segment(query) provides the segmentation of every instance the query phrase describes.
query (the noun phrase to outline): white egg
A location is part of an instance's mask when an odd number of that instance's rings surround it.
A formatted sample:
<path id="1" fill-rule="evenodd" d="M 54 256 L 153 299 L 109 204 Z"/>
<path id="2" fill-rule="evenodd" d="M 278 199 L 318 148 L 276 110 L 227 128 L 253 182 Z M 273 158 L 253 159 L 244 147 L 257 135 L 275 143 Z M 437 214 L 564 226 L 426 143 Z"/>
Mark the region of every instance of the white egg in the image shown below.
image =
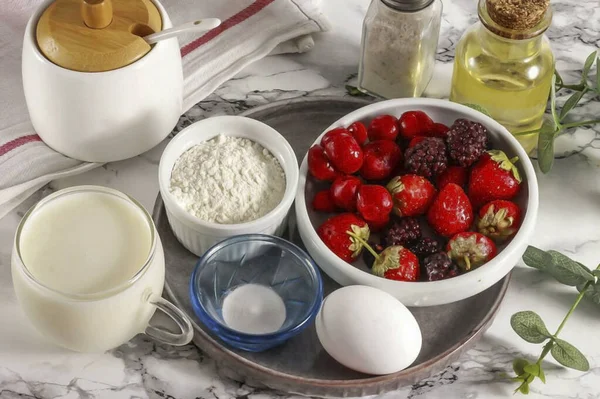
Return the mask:
<path id="1" fill-rule="evenodd" d="M 404 305 L 388 293 L 372 287 L 355 285 L 344 287 L 335 291 L 326 297 L 316 319 L 316 331 L 323 348 L 337 361 L 347 367 L 363 373 L 379 375 L 394 373 L 406 368 L 414 362 L 420 352 L 422 343 L 422 334 L 416 319 Z"/>

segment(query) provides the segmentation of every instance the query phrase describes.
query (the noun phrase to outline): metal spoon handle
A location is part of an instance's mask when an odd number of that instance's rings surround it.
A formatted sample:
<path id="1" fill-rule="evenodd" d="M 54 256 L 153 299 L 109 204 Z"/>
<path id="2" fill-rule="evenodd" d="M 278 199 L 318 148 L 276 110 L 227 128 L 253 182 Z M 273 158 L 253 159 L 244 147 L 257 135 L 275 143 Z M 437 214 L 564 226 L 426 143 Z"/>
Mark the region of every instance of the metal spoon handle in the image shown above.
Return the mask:
<path id="1" fill-rule="evenodd" d="M 208 18 L 187 23 L 171 28 L 145 36 L 144 39 L 148 44 L 153 44 L 159 41 L 171 38 L 181 34 L 196 31 L 208 31 L 218 27 L 221 23 L 220 19 L 214 18 Z"/>

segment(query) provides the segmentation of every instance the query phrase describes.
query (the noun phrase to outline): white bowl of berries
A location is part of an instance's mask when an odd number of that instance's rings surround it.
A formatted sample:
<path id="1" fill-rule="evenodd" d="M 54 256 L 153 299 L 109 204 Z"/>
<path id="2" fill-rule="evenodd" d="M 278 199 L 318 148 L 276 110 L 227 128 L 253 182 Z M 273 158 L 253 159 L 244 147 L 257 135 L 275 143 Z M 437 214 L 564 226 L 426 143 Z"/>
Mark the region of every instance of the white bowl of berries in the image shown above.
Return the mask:
<path id="1" fill-rule="evenodd" d="M 299 233 L 309 253 L 325 273 L 342 285 L 367 285 L 381 289 L 393 295 L 407 306 L 428 306 L 446 304 L 476 295 L 496 283 L 509 273 L 523 254 L 534 229 L 538 210 L 538 187 L 534 169 L 526 153 L 515 138 L 501 125 L 489 117 L 469 107 L 443 100 L 429 99 L 395 99 L 368 105 L 341 118 L 320 135 L 302 162 L 295 206 Z"/>

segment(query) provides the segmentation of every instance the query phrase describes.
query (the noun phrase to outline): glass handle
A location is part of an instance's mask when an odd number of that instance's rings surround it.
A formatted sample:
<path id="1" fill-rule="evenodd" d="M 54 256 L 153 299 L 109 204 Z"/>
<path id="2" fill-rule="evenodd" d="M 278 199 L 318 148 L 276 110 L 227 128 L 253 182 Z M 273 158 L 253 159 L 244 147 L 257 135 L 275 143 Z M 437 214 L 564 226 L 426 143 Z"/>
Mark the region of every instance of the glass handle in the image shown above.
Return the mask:
<path id="1" fill-rule="evenodd" d="M 170 302 L 154 294 L 150 294 L 148 298 L 148 302 L 171 318 L 177 325 L 181 332 L 179 333 L 173 333 L 161 328 L 150 325 L 145 329 L 144 333 L 156 340 L 162 343 L 175 346 L 180 346 L 188 344 L 192 340 L 194 332 L 190 320 L 182 311 Z"/>

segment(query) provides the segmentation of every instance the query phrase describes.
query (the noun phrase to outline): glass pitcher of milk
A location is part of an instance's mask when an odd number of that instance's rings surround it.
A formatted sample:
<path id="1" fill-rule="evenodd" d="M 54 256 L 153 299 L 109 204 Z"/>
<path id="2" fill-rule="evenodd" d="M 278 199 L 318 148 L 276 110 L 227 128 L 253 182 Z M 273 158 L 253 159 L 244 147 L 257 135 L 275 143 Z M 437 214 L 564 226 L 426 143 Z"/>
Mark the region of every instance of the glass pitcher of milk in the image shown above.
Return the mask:
<path id="1" fill-rule="evenodd" d="M 12 256 L 12 278 L 17 297 L 24 312 L 37 330 L 55 344 L 75 351 L 96 352 L 114 348 L 128 341 L 139 333 L 144 333 L 161 342 L 173 345 L 184 345 L 191 341 L 193 331 L 189 319 L 175 306 L 161 297 L 165 275 L 164 253 L 160 239 L 150 216 L 138 202 L 117 190 L 94 186 L 78 186 L 56 192 L 39 202 L 26 213 L 17 229 Z M 167 314 L 180 327 L 181 333 L 172 333 L 149 324 L 151 318 L 157 308 Z"/>

